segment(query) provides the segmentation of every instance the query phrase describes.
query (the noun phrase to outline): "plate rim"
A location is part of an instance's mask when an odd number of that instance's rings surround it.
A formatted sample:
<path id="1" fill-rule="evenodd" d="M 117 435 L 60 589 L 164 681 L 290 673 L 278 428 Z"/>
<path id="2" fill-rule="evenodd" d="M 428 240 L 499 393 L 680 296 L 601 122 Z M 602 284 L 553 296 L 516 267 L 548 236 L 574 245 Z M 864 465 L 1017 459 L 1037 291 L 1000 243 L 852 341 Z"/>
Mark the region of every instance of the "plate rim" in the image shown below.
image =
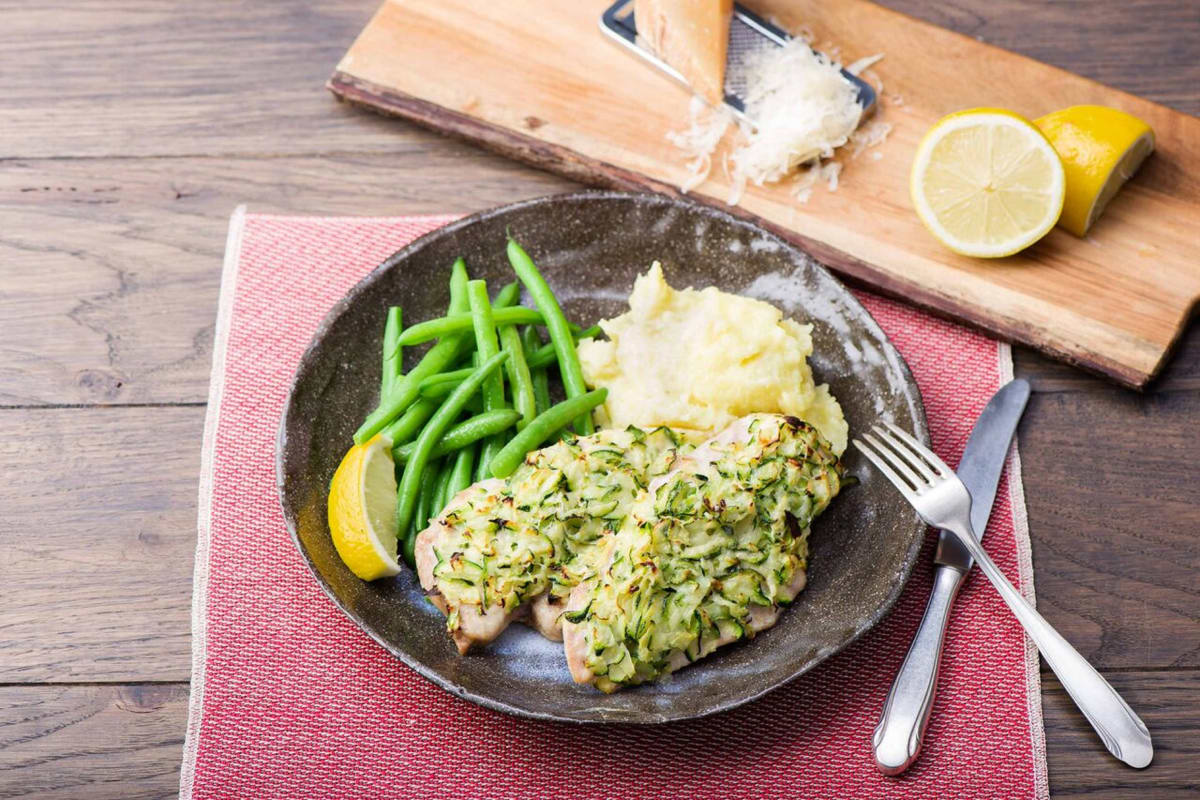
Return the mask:
<path id="1" fill-rule="evenodd" d="M 882 621 L 890 613 L 910 579 L 925 537 L 914 536 L 890 591 L 882 603 L 855 628 L 852 634 L 835 647 L 823 649 L 799 668 L 762 689 L 697 712 L 671 714 L 598 709 L 598 717 L 571 717 L 520 707 L 491 696 L 465 689 L 399 648 L 353 614 L 327 582 L 299 538 L 295 509 L 290 507 L 285 489 L 286 477 L 285 454 L 288 441 L 288 426 L 300 377 L 312 366 L 317 350 L 326 333 L 359 296 L 387 273 L 437 238 L 454 235 L 462 229 L 499 215 L 538 206 L 591 201 L 655 202 L 707 215 L 775 241 L 782 249 L 799 252 L 843 290 L 847 299 L 863 313 L 866 323 L 891 352 L 888 362 L 898 367 L 903 384 L 914 392 L 914 437 L 928 446 L 930 439 L 922 393 L 905 359 L 872 315 L 837 275 L 816 256 L 770 229 L 710 205 L 655 193 L 611 190 L 584 190 L 550 194 L 485 209 L 457 218 L 418 237 L 386 258 L 358 281 L 322 316 L 289 381 L 275 440 L 275 464 L 276 492 L 289 536 L 321 590 L 356 627 L 415 672 L 445 691 L 481 706 L 522 718 L 587 725 L 615 723 L 649 725 L 697 719 L 728 711 L 761 698 L 790 683 L 846 649 Z M 913 510 L 914 528 L 928 528 Z"/>

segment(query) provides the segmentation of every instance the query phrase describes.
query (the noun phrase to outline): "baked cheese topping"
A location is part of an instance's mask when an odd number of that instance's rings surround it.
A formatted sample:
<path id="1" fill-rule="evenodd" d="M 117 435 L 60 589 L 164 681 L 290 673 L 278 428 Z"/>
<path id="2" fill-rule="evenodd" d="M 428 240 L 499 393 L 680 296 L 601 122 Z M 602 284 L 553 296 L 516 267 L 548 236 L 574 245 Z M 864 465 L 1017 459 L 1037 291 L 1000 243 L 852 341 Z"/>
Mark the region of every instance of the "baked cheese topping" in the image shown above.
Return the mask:
<path id="1" fill-rule="evenodd" d="M 704 656 L 722 644 L 755 634 L 757 616 L 789 603 L 802 586 L 807 561 L 809 525 L 840 490 L 842 469 L 839 459 L 815 428 L 791 416 L 754 414 L 688 456 L 678 459 L 672 472 L 650 483 L 606 548 L 606 558 L 573 595 L 564 619 L 583 632 L 584 662 L 603 691 L 651 680 Z"/>
<path id="2" fill-rule="evenodd" d="M 449 631 L 458 630 L 460 606 L 501 607 L 508 613 L 543 593 L 559 599 L 595 570 L 595 553 L 602 538 L 618 529 L 635 498 L 657 477 L 667 473 L 679 455 L 693 448 L 667 427 L 649 431 L 631 426 L 623 430 L 605 430 L 587 437 L 573 437 L 529 454 L 523 464 L 505 482 L 488 481 L 466 488 L 438 519 L 451 530 L 448 536 L 440 538 L 434 549 L 436 564 L 433 570 L 437 590 L 447 599 Z"/>

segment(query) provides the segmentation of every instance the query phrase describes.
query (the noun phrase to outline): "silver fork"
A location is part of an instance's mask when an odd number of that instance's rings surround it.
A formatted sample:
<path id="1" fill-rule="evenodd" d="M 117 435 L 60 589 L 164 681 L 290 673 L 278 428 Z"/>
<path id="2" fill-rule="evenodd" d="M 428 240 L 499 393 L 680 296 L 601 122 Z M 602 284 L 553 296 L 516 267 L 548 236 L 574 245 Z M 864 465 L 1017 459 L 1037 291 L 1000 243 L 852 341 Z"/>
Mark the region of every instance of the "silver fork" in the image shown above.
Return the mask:
<path id="1" fill-rule="evenodd" d="M 959 538 L 1040 650 L 1044 658 L 1113 756 L 1132 767 L 1145 768 L 1153 759 L 1153 746 L 1146 726 L 1108 682 L 1046 621 L 1006 578 L 979 543 L 971 528 L 970 515 L 971 497 L 963 483 L 941 459 L 897 426 L 885 422 L 852 442 L 896 487 L 924 521 L 937 528 L 951 531 Z"/>

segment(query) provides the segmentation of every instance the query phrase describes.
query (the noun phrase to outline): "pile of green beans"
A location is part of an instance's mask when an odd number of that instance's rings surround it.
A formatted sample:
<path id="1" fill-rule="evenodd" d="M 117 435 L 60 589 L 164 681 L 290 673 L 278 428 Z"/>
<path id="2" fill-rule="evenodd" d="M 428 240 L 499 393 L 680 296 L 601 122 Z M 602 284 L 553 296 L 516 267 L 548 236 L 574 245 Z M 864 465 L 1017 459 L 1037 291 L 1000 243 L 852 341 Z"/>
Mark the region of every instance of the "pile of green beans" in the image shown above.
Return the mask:
<path id="1" fill-rule="evenodd" d="M 583 329 L 567 320 L 557 300 L 527 253 L 510 237 L 506 254 L 518 280 L 506 285 L 490 299 L 485 281 L 471 278 L 461 257 L 451 266 L 449 303 L 445 316 L 403 328 L 401 308 L 388 308 L 383 335 L 380 402 L 354 434 L 355 444 L 363 444 L 378 435 L 390 440 L 398 474 L 397 516 L 401 535 L 400 553 L 411 567 L 416 537 L 455 496 L 474 481 L 511 475 L 529 452 L 572 430 L 583 435 L 593 431 L 591 412 L 605 400 L 606 390 L 587 391 L 576 351 L 577 341 L 599 335 L 598 326 Z M 403 372 L 403 348 L 433 341 L 432 345 L 407 373 Z M 554 405 L 550 392 L 550 370 L 557 365 L 566 399 Z M 518 306 L 522 285 L 537 308 Z M 550 341 L 545 344 L 537 327 L 545 327 Z"/>

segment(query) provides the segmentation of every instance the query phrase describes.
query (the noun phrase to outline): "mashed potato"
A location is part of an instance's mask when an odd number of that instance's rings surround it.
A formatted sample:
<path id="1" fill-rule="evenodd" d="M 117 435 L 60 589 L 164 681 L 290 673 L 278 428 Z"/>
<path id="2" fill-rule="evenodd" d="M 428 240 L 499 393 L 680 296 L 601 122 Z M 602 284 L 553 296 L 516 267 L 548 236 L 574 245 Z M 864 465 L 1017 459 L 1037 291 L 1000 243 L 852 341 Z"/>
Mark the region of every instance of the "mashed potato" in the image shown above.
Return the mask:
<path id="1" fill-rule="evenodd" d="M 645 275 L 637 277 L 627 313 L 600 323 L 609 341 L 583 340 L 578 349 L 587 384 L 608 388 L 608 400 L 597 412 L 597 420 L 605 427 L 668 425 L 707 434 L 723 428 L 735 419 L 753 412 L 787 413 L 798 417 L 815 426 L 839 455 L 846 449 L 848 429 L 841 409 L 824 384 L 816 387 L 807 360 L 812 351 L 811 327 L 785 318 L 779 310 L 766 302 L 722 292 L 715 288 L 674 290 L 667 284 L 657 261 Z"/>

